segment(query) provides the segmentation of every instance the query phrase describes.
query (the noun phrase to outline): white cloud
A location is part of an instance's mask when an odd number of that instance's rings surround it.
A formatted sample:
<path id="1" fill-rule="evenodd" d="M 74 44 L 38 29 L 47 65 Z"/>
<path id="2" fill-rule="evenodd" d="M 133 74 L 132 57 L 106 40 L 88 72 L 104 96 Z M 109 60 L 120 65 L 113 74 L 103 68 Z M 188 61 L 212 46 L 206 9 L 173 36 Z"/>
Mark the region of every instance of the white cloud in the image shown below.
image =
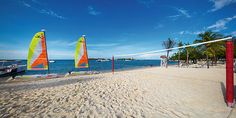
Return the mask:
<path id="1" fill-rule="evenodd" d="M 213 12 L 223 8 L 224 7 L 228 5 L 232 4 L 236 2 L 236 0 L 211 0 L 209 1 L 214 3 L 213 8 L 214 9 L 209 10 L 209 12 Z"/>
<path id="2" fill-rule="evenodd" d="M 48 15 L 55 17 L 59 19 L 66 19 L 66 18 L 60 15 L 58 15 L 58 14 L 51 10 L 42 9 L 38 12 L 40 13 Z"/>
<path id="3" fill-rule="evenodd" d="M 187 34 L 190 35 L 197 35 L 201 33 L 202 33 L 207 30 L 211 30 L 215 32 L 219 32 L 219 31 L 227 29 L 226 24 L 230 22 L 231 22 L 231 21 L 236 19 L 236 15 L 234 15 L 234 16 L 226 18 L 221 19 L 217 21 L 216 22 L 215 24 L 211 25 L 206 28 L 203 28 L 203 30 L 195 31 L 186 31 L 188 30 L 178 32 L 178 34 L 183 35 Z M 236 33 L 231 33 L 232 35 Z"/>
<path id="4" fill-rule="evenodd" d="M 151 4 L 155 2 L 155 0 L 137 0 L 139 3 L 144 5 L 148 8 L 149 8 Z"/>
<path id="5" fill-rule="evenodd" d="M 48 42 L 47 40 L 47 45 L 56 46 L 57 47 L 61 46 L 59 47 L 64 47 L 71 46 L 71 43 L 74 43 L 66 40 L 49 40 Z M 76 42 L 77 42 L 77 41 L 76 40 Z"/>
<path id="6" fill-rule="evenodd" d="M 190 18 L 191 17 L 188 12 L 187 10 L 181 9 L 177 9 L 178 12 L 184 16 L 188 18 Z"/>
<path id="7" fill-rule="evenodd" d="M 159 29 L 164 27 L 164 25 L 162 24 L 158 24 L 158 25 L 153 28 L 155 29 Z"/>
<path id="8" fill-rule="evenodd" d="M 215 31 L 220 31 L 228 28 L 225 26 L 225 25 L 231 21 L 235 19 L 236 19 L 236 15 L 231 17 L 226 18 L 216 21 L 216 23 L 212 25 L 207 27 L 207 29 L 209 29 Z"/>
<path id="9" fill-rule="evenodd" d="M 28 50 L 0 50 L 0 59 L 26 59 L 27 57 Z"/>
<path id="10" fill-rule="evenodd" d="M 180 31 L 179 34 L 182 35 L 187 31 Z"/>
<path id="11" fill-rule="evenodd" d="M 71 41 L 63 40 L 54 40 L 50 41 L 47 41 L 48 46 L 49 45 L 51 45 L 54 46 L 52 45 L 59 47 L 57 46 L 66 47 L 75 46 L 77 43 L 77 41 L 69 42 Z M 87 42 L 87 46 L 90 47 L 110 47 L 119 45 L 119 43 L 103 43 L 89 44 Z"/>
<path id="12" fill-rule="evenodd" d="M 8 45 L 10 44 L 2 44 L 1 42 L 0 47 L 1 48 L 3 49 L 4 48 L 9 48 Z"/>
<path id="13" fill-rule="evenodd" d="M 160 59 L 161 54 L 162 55 L 166 55 L 166 52 L 162 52 L 160 53 L 155 53 L 149 54 L 145 54 L 137 56 L 138 59 Z"/>
<path id="14" fill-rule="evenodd" d="M 32 6 L 30 4 L 26 3 L 24 1 L 21 3 L 25 6 L 30 8 Z"/>
<path id="15" fill-rule="evenodd" d="M 233 31 L 231 34 L 231 35 L 236 36 L 236 31 Z"/>
<path id="16" fill-rule="evenodd" d="M 120 45 L 117 43 L 106 43 L 102 44 L 87 44 L 88 47 L 110 47 Z"/>
<path id="17" fill-rule="evenodd" d="M 88 6 L 88 13 L 91 15 L 95 15 L 93 16 L 99 15 L 102 13 L 100 12 L 95 10 L 93 6 Z"/>
<path id="18" fill-rule="evenodd" d="M 67 44 L 69 46 L 73 46 L 77 44 L 77 41 L 72 42 Z"/>
<path id="19" fill-rule="evenodd" d="M 180 16 L 182 16 L 178 14 L 176 15 L 167 16 L 170 18 L 176 18 Z"/>
<path id="20" fill-rule="evenodd" d="M 112 53 L 116 53 L 114 55 L 117 57 L 126 57 L 138 59 L 160 59 L 160 56 L 164 54 L 166 54 L 166 50 L 165 52 L 161 46 L 160 45 L 159 49 L 162 49 L 158 51 L 160 51 L 161 52 L 156 52 L 156 48 L 157 49 L 159 48 L 158 47 L 153 48 L 152 49 L 153 45 L 149 45 L 143 46 L 145 44 L 138 44 L 134 45 L 130 45 L 118 46 L 112 50 Z M 171 52 L 175 52 L 173 51 L 175 50 L 171 51 Z"/>
<path id="21" fill-rule="evenodd" d="M 48 50 L 48 58 L 51 59 L 73 59 L 74 57 L 75 51 L 73 50 L 69 51 L 61 50 Z"/>
<path id="22" fill-rule="evenodd" d="M 187 31 L 181 31 L 177 34 L 183 35 L 187 34 L 188 35 L 197 35 L 204 32 L 205 31 L 189 31 L 185 30 Z"/>
<path id="23" fill-rule="evenodd" d="M 175 8 L 175 9 L 178 13 L 179 14 L 168 16 L 168 17 L 173 19 L 174 20 L 178 19 L 176 18 L 183 16 L 181 17 L 191 18 L 191 16 L 188 12 L 187 10 L 180 8 Z"/>
<path id="24" fill-rule="evenodd" d="M 28 54 L 28 50 L 0 50 L 0 59 L 27 59 Z M 74 51 L 70 51 L 54 50 L 48 50 L 48 53 L 49 59 L 73 59 L 74 55 Z"/>
<path id="25" fill-rule="evenodd" d="M 34 7 L 30 4 L 25 2 L 24 0 L 23 3 L 22 1 L 23 6 L 30 8 L 38 12 L 39 13 L 47 15 L 58 18 L 59 19 L 66 19 L 66 18 L 60 15 L 59 15 L 53 11 L 49 9 L 42 9 Z M 36 3 L 37 2 L 32 0 L 32 2 Z"/>
<path id="26" fill-rule="evenodd" d="M 196 35 L 206 32 L 205 31 L 201 30 L 203 31 L 197 31 L 191 32 Z"/>
<path id="27" fill-rule="evenodd" d="M 41 4 L 43 3 L 37 0 L 31 0 L 33 3 L 37 4 Z"/>

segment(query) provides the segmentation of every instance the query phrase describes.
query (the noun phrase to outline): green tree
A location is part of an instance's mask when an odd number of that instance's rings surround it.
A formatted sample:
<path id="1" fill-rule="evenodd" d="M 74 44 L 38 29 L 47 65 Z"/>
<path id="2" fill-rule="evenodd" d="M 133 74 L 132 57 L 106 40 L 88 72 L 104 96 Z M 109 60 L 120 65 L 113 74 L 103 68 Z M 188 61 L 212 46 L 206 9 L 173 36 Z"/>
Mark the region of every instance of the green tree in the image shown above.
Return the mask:
<path id="1" fill-rule="evenodd" d="M 171 48 L 173 48 L 175 46 L 176 42 L 172 39 L 168 38 L 167 40 L 163 41 L 162 46 L 166 49 L 168 49 L 167 51 L 167 60 L 166 69 L 168 67 L 169 53 L 171 50 L 168 50 Z"/>
<path id="2" fill-rule="evenodd" d="M 208 63 L 208 58 L 210 57 L 212 60 L 212 65 L 214 60 L 215 64 L 217 63 L 217 56 L 225 50 L 224 43 L 225 42 L 216 42 L 214 43 L 209 43 L 204 45 L 198 46 L 202 49 L 205 49 L 201 51 L 204 53 L 202 54 L 205 54 L 207 58 L 207 65 Z M 223 36 L 221 34 L 210 31 L 206 31 L 206 32 L 199 34 L 198 37 L 202 39 L 196 40 L 193 42 L 197 43 L 209 41 L 215 40 L 219 38 L 222 38 Z"/>

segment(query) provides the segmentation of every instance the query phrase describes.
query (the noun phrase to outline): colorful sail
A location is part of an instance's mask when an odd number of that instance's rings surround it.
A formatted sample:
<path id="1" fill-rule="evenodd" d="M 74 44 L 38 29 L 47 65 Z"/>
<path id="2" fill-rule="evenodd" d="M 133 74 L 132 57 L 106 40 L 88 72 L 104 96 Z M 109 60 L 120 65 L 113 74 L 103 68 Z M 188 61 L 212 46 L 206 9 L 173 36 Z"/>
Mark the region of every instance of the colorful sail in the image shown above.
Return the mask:
<path id="1" fill-rule="evenodd" d="M 85 38 L 83 35 L 81 38 L 80 37 L 76 46 L 75 57 L 75 68 L 87 68 L 89 67 L 88 60 L 87 51 Z"/>
<path id="2" fill-rule="evenodd" d="M 28 53 L 27 66 L 27 70 L 48 70 L 48 59 L 46 45 L 45 33 L 42 31 L 37 33 L 36 33 L 33 38 L 30 44 Z"/>

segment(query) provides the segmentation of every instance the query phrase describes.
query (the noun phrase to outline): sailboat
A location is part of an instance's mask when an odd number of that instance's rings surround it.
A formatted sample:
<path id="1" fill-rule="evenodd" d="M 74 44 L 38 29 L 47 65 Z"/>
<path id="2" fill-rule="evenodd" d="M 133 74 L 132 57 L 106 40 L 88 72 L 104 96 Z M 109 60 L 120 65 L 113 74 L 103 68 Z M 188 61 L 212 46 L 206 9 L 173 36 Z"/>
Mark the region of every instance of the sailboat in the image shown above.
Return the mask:
<path id="1" fill-rule="evenodd" d="M 32 39 L 31 43 L 30 44 L 28 52 L 27 65 L 27 70 L 48 70 L 49 72 L 48 62 L 48 58 L 46 42 L 45 31 L 43 30 L 41 31 L 36 33 Z"/>
<path id="2" fill-rule="evenodd" d="M 86 42 L 85 35 L 81 35 L 83 36 L 79 38 L 76 46 L 75 55 L 75 60 L 74 58 L 75 62 L 75 68 L 87 68 L 89 67 L 88 60 L 87 50 L 86 46 Z"/>

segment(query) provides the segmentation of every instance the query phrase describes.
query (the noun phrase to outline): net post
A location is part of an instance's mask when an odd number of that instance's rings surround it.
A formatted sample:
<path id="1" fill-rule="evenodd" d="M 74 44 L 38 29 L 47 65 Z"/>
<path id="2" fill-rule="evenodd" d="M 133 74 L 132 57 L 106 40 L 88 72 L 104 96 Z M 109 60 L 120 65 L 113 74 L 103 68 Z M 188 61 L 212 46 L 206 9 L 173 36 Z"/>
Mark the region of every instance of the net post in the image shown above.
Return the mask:
<path id="1" fill-rule="evenodd" d="M 234 74 L 233 70 L 234 60 L 234 47 L 233 40 L 231 39 L 229 40 L 227 40 L 226 43 L 226 102 L 228 106 L 229 107 L 233 107 L 234 103 L 235 103 L 234 98 Z"/>
<path id="2" fill-rule="evenodd" d="M 114 74 L 114 56 L 112 56 L 112 74 Z"/>

